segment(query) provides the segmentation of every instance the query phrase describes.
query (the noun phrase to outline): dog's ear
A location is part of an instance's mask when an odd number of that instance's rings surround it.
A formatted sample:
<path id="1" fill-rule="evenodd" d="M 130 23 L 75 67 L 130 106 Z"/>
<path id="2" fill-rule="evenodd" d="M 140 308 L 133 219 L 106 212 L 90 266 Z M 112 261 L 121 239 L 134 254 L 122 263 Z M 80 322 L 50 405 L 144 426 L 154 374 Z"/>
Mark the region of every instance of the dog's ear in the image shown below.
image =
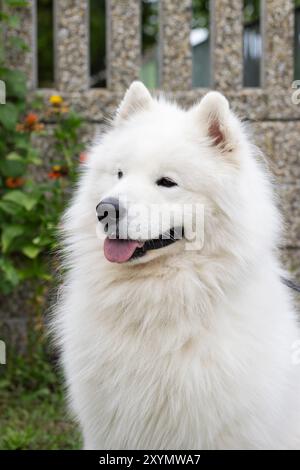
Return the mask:
<path id="1" fill-rule="evenodd" d="M 141 110 L 146 110 L 150 108 L 153 102 L 152 98 L 147 88 L 139 81 L 134 81 L 130 86 L 126 92 L 124 97 L 117 111 L 114 122 L 117 126 L 123 121 L 127 120 L 130 116 L 137 112 Z"/>
<path id="2" fill-rule="evenodd" d="M 204 133 L 211 141 L 211 145 L 216 146 L 222 152 L 231 152 L 234 148 L 235 139 L 233 129 L 233 116 L 230 110 L 228 101 L 221 93 L 213 91 L 206 94 L 200 102 L 192 111 L 195 115 L 201 128 L 204 129 Z"/>

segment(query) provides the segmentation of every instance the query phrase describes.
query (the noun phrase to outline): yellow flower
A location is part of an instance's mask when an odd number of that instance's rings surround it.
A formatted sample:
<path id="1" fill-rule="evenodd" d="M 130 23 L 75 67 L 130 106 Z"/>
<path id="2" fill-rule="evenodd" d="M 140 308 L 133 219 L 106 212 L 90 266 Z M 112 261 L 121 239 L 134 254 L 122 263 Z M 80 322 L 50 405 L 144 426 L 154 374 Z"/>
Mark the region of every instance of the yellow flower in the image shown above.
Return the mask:
<path id="1" fill-rule="evenodd" d="M 56 172 L 59 172 L 61 170 L 61 166 L 59 165 L 54 165 L 53 167 L 52 165 L 52 170 Z"/>
<path id="2" fill-rule="evenodd" d="M 57 106 L 61 105 L 63 101 L 63 98 L 59 95 L 52 95 L 49 99 L 49 101 L 52 105 Z"/>

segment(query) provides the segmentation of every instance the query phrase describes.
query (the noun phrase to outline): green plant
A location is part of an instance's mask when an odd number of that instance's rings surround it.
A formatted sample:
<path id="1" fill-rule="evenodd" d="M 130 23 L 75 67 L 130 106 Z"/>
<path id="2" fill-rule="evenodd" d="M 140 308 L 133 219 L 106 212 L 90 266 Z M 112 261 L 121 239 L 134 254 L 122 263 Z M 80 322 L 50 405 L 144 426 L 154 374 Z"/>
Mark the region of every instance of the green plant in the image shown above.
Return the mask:
<path id="1" fill-rule="evenodd" d="M 21 281 L 30 278 L 36 278 L 46 280 L 50 279 L 50 274 L 44 255 L 56 248 L 56 240 L 55 233 L 59 218 L 65 203 L 67 189 L 76 177 L 76 168 L 74 157 L 83 147 L 78 142 L 77 132 L 81 125 L 81 120 L 75 113 L 67 111 L 64 115 L 59 116 L 54 132 L 57 160 L 42 182 L 38 182 L 30 174 L 36 166 L 41 165 L 41 161 L 36 150 L 31 146 L 29 134 L 38 130 L 26 128 L 28 121 L 33 118 L 34 114 L 28 114 L 24 123 L 17 126 L 20 135 L 16 132 L 12 147 L 1 160 L 0 171 L 2 178 L 0 204 L 1 241 L 1 250 L 0 267 L 4 274 L 4 282 L 1 287 L 6 294 Z M 41 126 L 36 121 L 35 126 Z M 19 142 L 23 143 L 21 148 Z"/>
<path id="2" fill-rule="evenodd" d="M 29 342 L 29 348 L 25 357 L 19 355 L 10 348 L 7 360 L 7 365 L 0 368 L 0 450 L 31 449 L 80 449 L 80 437 L 76 425 L 70 420 L 64 398 L 64 394 L 60 375 L 51 358 L 47 353 L 39 335 L 32 333 Z"/>
<path id="3" fill-rule="evenodd" d="M 27 279 L 49 280 L 51 276 L 46 257 L 56 246 L 55 230 L 66 201 L 67 190 L 76 177 L 77 160 L 73 157 L 79 154 L 83 147 L 79 140 L 79 136 L 82 120 L 75 112 L 71 110 L 59 95 L 52 96 L 46 109 L 42 109 L 41 99 L 29 104 L 26 100 L 27 93 L 26 78 L 23 73 L 6 66 L 4 52 L 0 50 L 0 79 L 6 83 L 6 104 L 0 106 L 0 272 L 1 276 L 0 291 L 7 295 L 21 282 Z M 54 142 L 57 158 L 50 171 L 45 168 L 45 164 L 41 159 L 38 150 L 34 147 L 32 138 L 34 134 L 40 133 L 42 138 L 49 138 L 46 128 L 40 121 L 36 110 L 41 111 L 54 122 Z M 11 29 L 19 24 L 18 14 L 12 14 L 9 9 L 16 6 L 25 6 L 26 2 L 11 0 L 6 0 L 7 13 L 0 13 L 0 36 L 6 25 Z M 9 48 L 25 50 L 26 46 L 17 35 L 9 34 Z"/>

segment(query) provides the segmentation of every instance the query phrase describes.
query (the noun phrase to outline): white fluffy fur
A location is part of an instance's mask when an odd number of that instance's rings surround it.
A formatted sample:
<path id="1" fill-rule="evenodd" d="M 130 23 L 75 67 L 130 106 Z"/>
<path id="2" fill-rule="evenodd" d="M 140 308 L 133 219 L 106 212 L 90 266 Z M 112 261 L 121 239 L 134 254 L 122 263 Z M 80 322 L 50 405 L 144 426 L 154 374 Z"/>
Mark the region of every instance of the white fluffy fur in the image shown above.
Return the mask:
<path id="1" fill-rule="evenodd" d="M 281 224 L 269 178 L 256 148 L 251 145 L 243 126 L 230 110 L 226 98 L 212 91 L 188 112 L 161 98 L 154 101 L 141 83 L 134 83 L 120 107 L 114 125 L 92 148 L 76 194 L 64 218 L 65 264 L 69 268 L 56 310 L 55 328 L 62 350 L 62 358 L 72 407 L 79 421 L 84 437 L 84 447 L 88 449 L 261 449 L 300 448 L 300 419 L 299 366 L 292 364 L 292 345 L 299 337 L 295 311 L 288 290 L 279 279 L 282 274 L 277 253 Z M 150 253 L 144 258 L 121 265 L 107 262 L 103 254 L 103 244 L 96 235 L 96 206 L 103 197 L 126 194 L 131 202 L 154 203 L 201 203 L 205 205 L 205 244 L 199 252 L 184 250 L 184 240 Z M 178 182 L 178 187 L 166 189 L 154 184 L 160 176 L 170 176 Z M 118 181 L 117 170 L 121 168 L 125 176 Z M 217 146 L 214 140 L 216 132 L 221 136 Z"/>

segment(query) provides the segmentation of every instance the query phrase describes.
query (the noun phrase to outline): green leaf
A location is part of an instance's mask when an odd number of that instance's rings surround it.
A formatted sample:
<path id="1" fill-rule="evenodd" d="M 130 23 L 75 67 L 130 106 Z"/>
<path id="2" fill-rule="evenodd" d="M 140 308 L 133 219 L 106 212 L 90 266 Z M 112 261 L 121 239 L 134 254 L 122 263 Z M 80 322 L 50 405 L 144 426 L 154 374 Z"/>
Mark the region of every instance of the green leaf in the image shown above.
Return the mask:
<path id="1" fill-rule="evenodd" d="M 17 97 L 22 99 L 26 97 L 27 86 L 26 83 L 26 78 L 25 74 L 21 71 L 17 70 L 6 70 L 6 73 L 4 74 L 4 78 L 3 78 L 7 85 L 6 91 L 8 97 Z"/>
<path id="2" fill-rule="evenodd" d="M 14 29 L 19 27 L 20 23 L 20 17 L 16 15 L 10 15 L 7 22 L 9 27 Z"/>
<path id="3" fill-rule="evenodd" d="M 11 103 L 7 103 L 3 105 L 0 105 L 0 123 L 8 130 L 14 130 L 17 123 L 18 115 L 18 111 L 16 107 L 16 106 Z"/>
<path id="4" fill-rule="evenodd" d="M 3 228 L 1 237 L 2 249 L 3 252 L 6 253 L 13 240 L 15 239 L 24 233 L 25 228 L 23 226 L 19 225 L 8 225 Z"/>
<path id="5" fill-rule="evenodd" d="M 30 146 L 28 136 L 27 134 L 23 134 L 17 133 L 14 137 L 14 148 L 18 150 L 23 150 L 27 151 Z"/>
<path id="6" fill-rule="evenodd" d="M 0 172 L 6 177 L 17 177 L 22 176 L 25 172 L 26 168 L 26 164 L 22 158 L 22 157 L 14 159 L 8 159 L 8 155 L 5 160 L 0 160 Z M 15 158 L 17 154 L 14 154 Z"/>
<path id="7" fill-rule="evenodd" d="M 11 36 L 13 37 L 8 37 L 9 45 L 11 47 L 18 50 L 23 51 L 28 51 L 29 49 L 29 48 L 25 41 L 20 37 L 16 36 Z"/>
<path id="8" fill-rule="evenodd" d="M 2 201 L 4 200 L 0 201 L 0 212 L 1 210 L 4 212 L 11 215 L 16 215 L 16 205 L 8 201 Z"/>
<path id="9" fill-rule="evenodd" d="M 31 259 L 33 259 L 37 257 L 41 250 L 40 248 L 34 245 L 29 244 L 22 248 L 22 250 L 23 254 L 24 254 Z"/>
<path id="10" fill-rule="evenodd" d="M 28 1 L 26 0 L 6 0 L 6 2 L 8 6 L 16 8 L 17 7 L 27 7 L 28 5 Z"/>
<path id="11" fill-rule="evenodd" d="M 6 13 L 2 11 L 0 11 L 0 21 L 8 21 L 9 17 L 10 16 Z"/>
<path id="12" fill-rule="evenodd" d="M 19 282 L 20 278 L 18 272 L 13 265 L 9 260 L 4 258 L 0 258 L 0 268 L 4 274 L 6 279 L 12 286 L 16 286 Z"/>
<path id="13" fill-rule="evenodd" d="M 23 207 L 28 211 L 30 211 L 34 208 L 37 203 L 39 199 L 39 195 L 33 194 L 29 194 L 18 190 L 14 190 L 7 193 L 3 196 L 3 200 L 13 202 Z"/>
<path id="14" fill-rule="evenodd" d="M 7 160 L 14 161 L 23 161 L 23 158 L 19 154 L 15 152 L 10 152 L 12 153 L 9 153 L 6 157 Z"/>
<path id="15" fill-rule="evenodd" d="M 41 273 L 40 275 L 41 279 L 46 280 L 44 281 L 49 281 L 53 280 L 53 276 L 51 274 L 45 273 Z"/>
<path id="16" fill-rule="evenodd" d="M 42 164 L 42 160 L 43 159 L 39 158 L 39 154 L 38 150 L 31 148 L 28 149 L 27 158 L 28 162 L 33 164 L 36 165 L 40 165 Z"/>
<path id="17" fill-rule="evenodd" d="M 39 236 L 34 238 L 33 240 L 33 244 L 42 247 L 47 246 L 51 244 L 52 244 L 53 240 L 49 236 L 45 236 Z"/>

